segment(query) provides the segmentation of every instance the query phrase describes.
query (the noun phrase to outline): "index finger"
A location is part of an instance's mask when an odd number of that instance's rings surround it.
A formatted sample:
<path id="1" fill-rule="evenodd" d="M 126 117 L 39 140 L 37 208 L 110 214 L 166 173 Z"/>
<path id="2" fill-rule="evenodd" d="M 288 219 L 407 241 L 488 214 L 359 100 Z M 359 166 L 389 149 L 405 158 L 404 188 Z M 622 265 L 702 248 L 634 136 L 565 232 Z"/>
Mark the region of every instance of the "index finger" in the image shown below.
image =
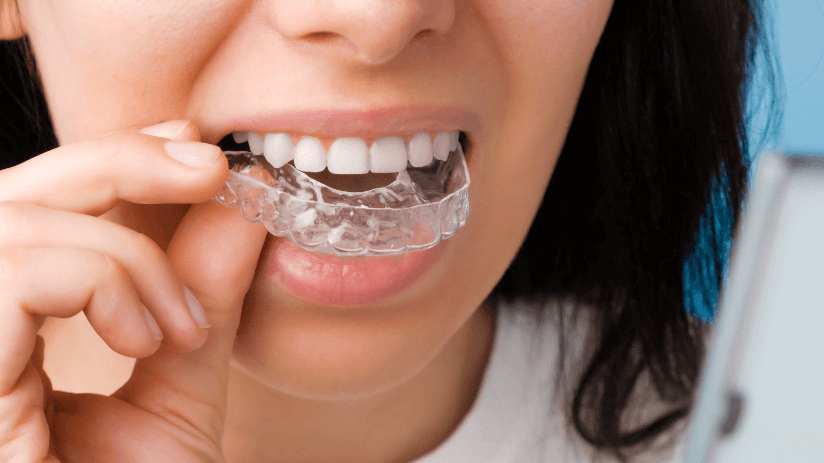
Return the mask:
<path id="1" fill-rule="evenodd" d="M 190 141 L 173 141 L 144 134 L 123 132 L 62 146 L 35 157 L 20 165 L 0 171 L 0 201 L 7 200 L 23 201 L 50 208 L 92 215 L 99 215 L 109 210 L 120 200 L 143 204 L 180 203 L 185 204 L 202 202 L 212 197 L 224 185 L 228 171 L 228 163 L 217 146 Z M 176 160 L 175 157 L 191 164 L 201 161 L 205 167 L 195 167 Z"/>

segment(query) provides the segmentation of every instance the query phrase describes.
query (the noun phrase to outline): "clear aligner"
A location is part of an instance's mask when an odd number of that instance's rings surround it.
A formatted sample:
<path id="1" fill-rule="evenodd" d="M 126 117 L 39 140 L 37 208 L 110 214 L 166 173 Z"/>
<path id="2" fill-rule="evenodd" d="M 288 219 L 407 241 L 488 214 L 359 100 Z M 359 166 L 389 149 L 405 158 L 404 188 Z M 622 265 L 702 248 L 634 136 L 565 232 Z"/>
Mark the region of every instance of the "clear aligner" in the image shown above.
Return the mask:
<path id="1" fill-rule="evenodd" d="M 263 223 L 272 235 L 286 237 L 304 249 L 340 256 L 362 256 L 389 255 L 430 248 L 452 235 L 466 223 L 469 211 L 468 188 L 470 181 L 462 149 L 460 144 L 445 161 L 435 160 L 428 166 L 419 168 L 409 166 L 389 185 L 363 192 L 346 192 L 332 188 L 315 180 L 288 163 L 279 168 L 272 167 L 263 156 L 245 152 L 226 152 L 230 168 L 228 181 L 214 199 L 223 204 L 236 206 L 246 220 Z"/>

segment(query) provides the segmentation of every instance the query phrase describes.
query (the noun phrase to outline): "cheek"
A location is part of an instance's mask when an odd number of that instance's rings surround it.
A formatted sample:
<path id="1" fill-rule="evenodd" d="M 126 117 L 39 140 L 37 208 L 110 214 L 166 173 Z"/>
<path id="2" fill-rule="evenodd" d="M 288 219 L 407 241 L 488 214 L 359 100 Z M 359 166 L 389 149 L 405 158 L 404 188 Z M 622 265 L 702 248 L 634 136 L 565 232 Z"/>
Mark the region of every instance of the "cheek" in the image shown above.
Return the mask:
<path id="1" fill-rule="evenodd" d="M 612 0 L 515 0 L 504 2 L 493 0 L 480 0 L 476 3 L 479 14 L 493 39 L 504 78 L 502 103 L 498 109 L 498 125 L 486 151 L 490 162 L 489 168 L 501 182 L 507 182 L 510 188 L 517 183 L 521 190 L 526 182 L 518 182 L 519 178 L 545 183 L 553 169 L 573 116 L 592 56 L 600 38 L 612 7 Z"/>
<path id="2" fill-rule="evenodd" d="M 554 159 L 548 165 L 546 153 L 557 154 L 566 136 L 592 57 L 612 8 L 612 0 L 517 0 L 505 2 L 491 2 L 489 14 L 501 25 L 492 31 L 497 37 L 504 67 L 508 72 L 507 81 L 508 103 L 505 109 L 505 130 L 510 133 L 519 133 L 518 142 L 533 141 L 538 142 L 508 154 L 518 160 L 526 169 L 553 167 Z M 531 154 L 539 152 L 538 158 Z"/>
<path id="3" fill-rule="evenodd" d="M 473 191 L 471 221 L 478 227 L 468 227 L 464 237 L 471 241 L 471 248 L 484 251 L 466 254 L 465 269 L 476 269 L 463 275 L 472 274 L 490 289 L 502 274 L 522 243 L 540 203 L 564 143 L 592 57 L 612 7 L 612 0 L 572 1 L 544 1 L 526 0 L 501 2 L 490 0 L 476 3 L 479 13 L 493 36 L 502 71 L 505 75 L 505 97 L 497 113 L 498 122 L 476 152 L 478 167 Z"/>
<path id="4" fill-rule="evenodd" d="M 486 18 L 487 27 L 496 37 L 500 45 L 501 52 L 515 59 L 549 57 L 561 61 L 576 56 L 584 49 L 591 49 L 599 38 L 611 10 L 614 0 L 514 0 L 503 2 L 495 0 L 479 0 L 474 3 L 481 16 Z"/>
<path id="5" fill-rule="evenodd" d="M 61 47 L 76 59 L 114 70 L 118 67 L 135 66 L 139 69 L 146 58 L 171 61 L 175 59 L 184 63 L 191 60 L 192 56 L 180 55 L 184 51 L 192 52 L 219 38 L 225 27 L 237 15 L 237 1 L 210 0 L 194 2 L 187 0 L 53 0 L 36 6 L 38 18 L 46 18 L 47 24 L 61 40 Z M 119 73 L 124 74 L 124 70 L 120 68 Z"/>
<path id="6" fill-rule="evenodd" d="M 496 44 L 497 52 L 506 72 L 512 99 L 527 94 L 540 95 L 560 89 L 576 97 L 576 92 L 570 92 L 570 85 L 575 85 L 580 75 L 585 72 L 612 8 L 613 0 L 515 0 L 503 2 L 495 0 L 478 0 L 476 6 Z"/>
<path id="7" fill-rule="evenodd" d="M 30 36 L 60 143 L 67 143 L 118 127 L 151 123 L 182 112 L 186 105 L 191 86 L 203 64 L 218 45 L 238 15 L 237 1 L 210 0 L 194 2 L 186 0 L 53 0 L 41 2 L 34 0 L 21 6 L 30 30 Z"/>

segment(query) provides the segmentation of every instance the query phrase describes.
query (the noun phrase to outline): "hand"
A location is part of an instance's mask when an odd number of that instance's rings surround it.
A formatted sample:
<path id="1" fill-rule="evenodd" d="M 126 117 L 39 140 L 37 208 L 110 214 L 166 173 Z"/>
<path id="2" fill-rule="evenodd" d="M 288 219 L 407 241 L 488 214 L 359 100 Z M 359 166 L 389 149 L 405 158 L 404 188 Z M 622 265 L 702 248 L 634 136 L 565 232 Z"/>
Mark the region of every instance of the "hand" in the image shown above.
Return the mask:
<path id="1" fill-rule="evenodd" d="M 243 299 L 251 282 L 267 231 L 259 224 L 247 223 L 237 212 L 209 200 L 224 184 L 228 169 L 225 157 L 213 146 L 186 142 L 177 144 L 177 157 L 202 168 L 177 163 L 165 149 L 168 140 L 132 130 L 60 147 L 0 173 L 0 359 L 0 461 L 17 463 L 40 462 L 224 462 L 221 446 L 229 362 Z M 43 341 L 36 334 L 43 317 L 71 317 L 83 309 L 92 327 L 114 351 L 139 359 L 128 382 L 112 396 L 55 392 L 42 369 Z M 147 236 L 97 217 L 121 200 L 144 204 L 193 203 L 164 252 Z M 151 127 L 144 132 L 179 140 L 200 140 L 195 125 L 173 122 Z M 200 158 L 192 149 L 201 147 Z"/>

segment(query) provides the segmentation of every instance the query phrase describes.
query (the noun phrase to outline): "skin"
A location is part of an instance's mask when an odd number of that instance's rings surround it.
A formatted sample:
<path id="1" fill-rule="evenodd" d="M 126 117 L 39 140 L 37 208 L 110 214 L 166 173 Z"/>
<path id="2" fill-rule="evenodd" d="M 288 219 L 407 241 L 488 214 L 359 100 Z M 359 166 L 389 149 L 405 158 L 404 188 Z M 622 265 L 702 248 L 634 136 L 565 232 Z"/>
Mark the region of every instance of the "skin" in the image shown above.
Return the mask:
<path id="1" fill-rule="evenodd" d="M 409 461 L 433 449 L 455 429 L 475 399 L 492 343 L 493 315 L 482 303 L 517 252 L 535 214 L 562 147 L 590 61 L 611 9 L 611 0 L 551 1 L 440 0 L 381 2 L 373 0 L 251 1 L 19 0 L 21 16 L 3 15 L 2 38 L 30 37 L 61 148 L 0 175 L 0 199 L 27 222 L 33 213 L 19 204 L 38 204 L 55 220 L 54 233 L 29 243 L 0 238 L 0 249 L 55 248 L 29 278 L 40 281 L 54 270 L 112 261 L 126 269 L 117 281 L 110 274 L 66 272 L 66 288 L 75 288 L 75 300 L 55 290 L 48 309 L 24 311 L 22 303 L 5 304 L 15 316 L 16 368 L 4 368 L 8 385 L 0 405 L 9 409 L 45 402 L 46 413 L 25 415 L 32 431 L 24 447 L 39 455 L 48 447 L 48 430 L 59 437 L 51 449 L 65 461 L 106 461 L 127 451 L 138 461 L 153 461 L 154 451 L 179 461 L 255 461 L 268 454 L 282 461 Z M 459 105 L 479 115 L 473 138 L 470 222 L 446 243 L 439 261 L 411 288 L 369 306 L 343 312 L 295 298 L 266 279 L 264 257 L 281 241 L 240 218 L 236 211 L 208 201 L 226 179 L 225 157 L 201 169 L 182 167 L 165 157 L 162 139 L 136 133 L 140 128 L 175 119 L 193 122 L 166 137 L 214 144 L 231 131 L 230 121 L 246 116 L 305 109 L 361 110 L 422 104 Z M 56 389 L 110 392 L 129 379 L 112 397 L 51 393 L 41 367 L 42 347 L 34 344 L 38 315 L 68 317 L 83 309 L 92 326 L 77 318 L 45 325 L 47 370 Z M 158 344 L 138 319 L 139 305 L 151 291 L 133 281 L 155 276 L 167 282 L 154 297 L 172 302 L 147 304 L 166 337 Z M 60 210 L 89 217 L 89 230 L 102 230 L 98 241 L 62 242 L 55 236 L 72 232 Z M 198 329 L 187 316 L 181 287 L 186 284 L 205 308 L 212 327 Z M 150 237 L 157 250 L 133 234 L 111 232 L 104 220 Z M 126 252 L 136 242 L 155 253 L 151 265 L 139 267 L 146 254 Z M 99 303 L 106 288 L 124 301 L 118 308 Z M 101 360 L 96 371 L 69 361 L 92 355 Z M 102 316 L 119 310 L 129 313 L 130 324 Z M 48 285 L 34 285 L 21 299 L 49 291 Z M 36 395 L 41 380 L 47 385 L 45 399 Z M 155 443 L 130 439 L 139 432 Z"/>

